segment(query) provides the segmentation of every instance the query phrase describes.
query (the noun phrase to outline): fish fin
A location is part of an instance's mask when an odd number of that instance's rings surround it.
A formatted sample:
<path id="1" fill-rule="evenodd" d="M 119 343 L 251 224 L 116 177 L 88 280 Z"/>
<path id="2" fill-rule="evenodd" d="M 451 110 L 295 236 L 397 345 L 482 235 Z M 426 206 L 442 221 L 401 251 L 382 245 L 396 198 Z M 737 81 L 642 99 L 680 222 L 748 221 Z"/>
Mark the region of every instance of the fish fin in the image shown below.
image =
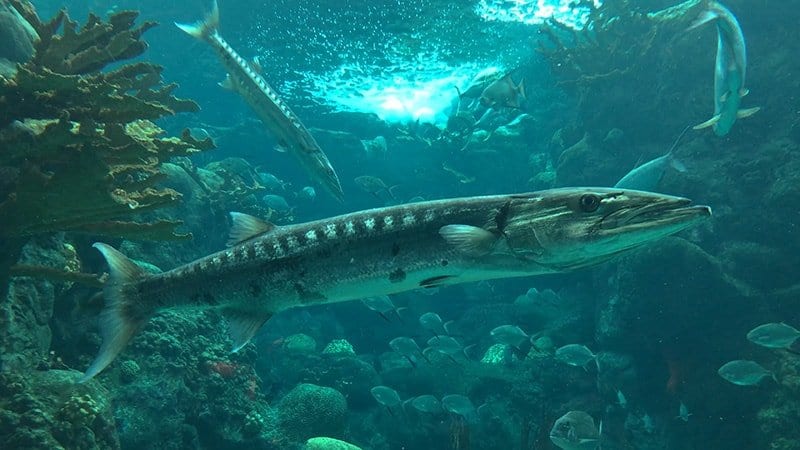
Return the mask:
<path id="1" fill-rule="evenodd" d="M 712 126 L 718 122 L 720 118 L 720 115 L 715 115 L 715 116 L 708 120 L 700 124 L 693 126 L 694 131 L 695 130 L 699 130 L 711 127 Z"/>
<path id="2" fill-rule="evenodd" d="M 190 35 L 198 39 L 206 39 L 217 30 L 219 23 L 219 8 L 216 0 L 214 0 L 212 10 L 203 20 L 190 24 L 182 24 L 175 21 L 175 25 L 180 29 Z"/>
<path id="3" fill-rule="evenodd" d="M 528 100 L 527 99 L 525 92 L 524 78 L 516 85 L 515 89 L 520 97 L 524 100 Z M 519 103 L 518 100 L 517 103 Z"/>
<path id="4" fill-rule="evenodd" d="M 720 96 L 719 101 L 721 102 L 725 102 L 730 96 L 730 91 L 726 91 Z"/>
<path id="5" fill-rule="evenodd" d="M 739 94 L 740 98 L 742 98 L 748 95 L 750 91 L 749 90 L 749 89 L 744 88 L 742 89 L 741 89 Z"/>
<path id="6" fill-rule="evenodd" d="M 230 247 L 276 229 L 276 225 L 269 222 L 250 215 L 238 212 L 230 212 L 230 216 L 233 222 L 231 228 L 226 246 Z"/>
<path id="7" fill-rule="evenodd" d="M 99 326 L 102 343 L 96 357 L 79 381 L 83 383 L 91 379 L 107 367 L 121 351 L 132 337 L 137 333 L 146 322 L 154 310 L 143 306 L 143 299 L 139 298 L 135 290 L 128 289 L 130 285 L 148 276 L 144 270 L 120 252 L 106 244 L 97 242 L 92 245 L 104 256 L 109 268 L 110 275 L 103 288 L 103 293 L 106 304 L 99 318 Z"/>
<path id="8" fill-rule="evenodd" d="M 234 84 L 229 74 L 227 74 L 225 78 L 217 84 L 224 89 L 230 91 L 234 90 Z"/>
<path id="9" fill-rule="evenodd" d="M 287 153 L 288 151 L 288 147 L 284 142 L 280 142 L 275 145 L 273 149 L 277 152 L 280 153 Z"/>
<path id="10" fill-rule="evenodd" d="M 761 107 L 752 107 L 754 108 L 741 109 L 737 111 L 737 118 L 740 119 L 746 118 L 751 116 L 760 111 Z"/>
<path id="11" fill-rule="evenodd" d="M 451 245 L 466 254 L 474 256 L 481 256 L 489 254 L 498 240 L 497 236 L 493 233 L 478 227 L 468 225 L 454 224 L 444 226 L 439 229 L 439 234 Z"/>
<path id="12" fill-rule="evenodd" d="M 222 312 L 224 313 L 229 325 L 230 336 L 234 344 L 231 352 L 236 353 L 248 343 L 261 327 L 273 314 L 259 315 L 234 309 L 229 309 Z"/>
<path id="13" fill-rule="evenodd" d="M 394 185 L 392 186 L 387 188 L 386 190 L 389 195 L 393 200 L 397 200 L 397 196 L 394 194 L 394 190 L 399 187 L 401 186 L 399 185 Z"/>
<path id="14" fill-rule="evenodd" d="M 401 310 L 404 312 L 408 310 L 410 308 L 406 307 L 399 307 L 399 308 L 394 309 L 395 315 L 400 323 L 404 323 L 404 321 L 401 314 Z"/>
<path id="15" fill-rule="evenodd" d="M 719 17 L 717 13 L 711 10 L 706 10 L 701 12 L 698 16 L 690 25 L 686 30 L 687 32 L 695 29 L 707 23 L 711 22 L 715 20 Z"/>
<path id="16" fill-rule="evenodd" d="M 260 58 L 258 56 L 254 56 L 256 57 L 253 57 L 250 63 L 249 62 L 251 68 L 257 73 L 259 74 L 263 74 L 263 68 L 260 62 Z"/>
<path id="17" fill-rule="evenodd" d="M 454 325 L 455 321 L 453 320 L 449 320 L 451 321 L 448 321 L 443 324 L 443 328 L 448 335 L 449 335 L 453 334 L 450 328 Z"/>
<path id="18" fill-rule="evenodd" d="M 670 167 L 671 167 L 675 170 L 681 173 L 683 173 L 687 172 L 687 169 L 683 162 L 677 159 L 678 158 L 670 157 L 669 160 Z"/>

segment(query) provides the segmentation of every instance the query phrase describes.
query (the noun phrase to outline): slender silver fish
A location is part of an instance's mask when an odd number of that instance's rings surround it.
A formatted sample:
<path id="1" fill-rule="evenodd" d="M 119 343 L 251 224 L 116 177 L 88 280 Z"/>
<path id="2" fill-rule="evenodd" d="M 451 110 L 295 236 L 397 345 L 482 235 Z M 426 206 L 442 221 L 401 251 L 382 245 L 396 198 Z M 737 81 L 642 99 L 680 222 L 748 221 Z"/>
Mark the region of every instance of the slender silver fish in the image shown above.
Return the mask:
<path id="1" fill-rule="evenodd" d="M 716 22 L 718 34 L 718 43 L 715 67 L 715 74 L 714 99 L 715 105 L 714 116 L 707 121 L 694 127 L 696 129 L 702 129 L 711 126 L 718 136 L 727 135 L 737 119 L 748 117 L 759 111 L 759 107 L 740 109 L 741 99 L 749 92 L 745 87 L 746 67 L 747 63 L 745 38 L 738 21 L 731 11 L 719 2 L 711 0 L 707 4 L 706 8 L 689 28 L 693 29 L 711 21 Z"/>
<path id="2" fill-rule="evenodd" d="M 218 309 L 228 317 L 235 351 L 242 347 L 273 314 L 290 307 L 337 302 L 465 282 L 561 272 L 597 264 L 628 250 L 691 226 L 711 216 L 707 206 L 691 206 L 687 199 L 652 193 L 604 188 L 569 188 L 521 194 L 474 197 L 421 202 L 368 210 L 301 224 L 275 226 L 243 214 L 235 213 L 231 236 L 241 243 L 161 274 L 149 274 L 112 247 L 102 243 L 94 244 L 108 262 L 110 277 L 104 288 L 106 306 L 99 319 L 103 341 L 98 355 L 82 379 L 89 380 L 105 368 L 157 310 L 180 306 Z"/>
<path id="3" fill-rule="evenodd" d="M 343 193 L 338 176 L 326 155 L 305 126 L 258 72 L 257 64 L 247 62 L 224 40 L 218 31 L 219 19 L 218 5 L 215 0 L 212 11 L 204 20 L 193 24 L 175 24 L 182 30 L 190 35 L 211 45 L 228 73 L 228 78 L 221 84 L 236 91 L 254 111 L 278 141 L 278 146 L 294 155 L 310 176 L 339 201 L 343 201 Z"/>

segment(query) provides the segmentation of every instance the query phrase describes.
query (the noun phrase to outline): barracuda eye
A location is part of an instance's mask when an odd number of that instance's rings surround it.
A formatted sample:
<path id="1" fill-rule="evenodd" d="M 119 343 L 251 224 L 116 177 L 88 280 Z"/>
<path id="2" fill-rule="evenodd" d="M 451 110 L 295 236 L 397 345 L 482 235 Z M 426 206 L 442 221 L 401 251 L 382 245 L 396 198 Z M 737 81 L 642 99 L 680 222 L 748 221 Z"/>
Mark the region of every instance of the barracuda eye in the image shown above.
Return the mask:
<path id="1" fill-rule="evenodd" d="M 597 195 L 591 194 L 586 194 L 580 197 L 579 204 L 582 211 L 587 212 L 594 212 L 599 208 L 601 200 Z"/>

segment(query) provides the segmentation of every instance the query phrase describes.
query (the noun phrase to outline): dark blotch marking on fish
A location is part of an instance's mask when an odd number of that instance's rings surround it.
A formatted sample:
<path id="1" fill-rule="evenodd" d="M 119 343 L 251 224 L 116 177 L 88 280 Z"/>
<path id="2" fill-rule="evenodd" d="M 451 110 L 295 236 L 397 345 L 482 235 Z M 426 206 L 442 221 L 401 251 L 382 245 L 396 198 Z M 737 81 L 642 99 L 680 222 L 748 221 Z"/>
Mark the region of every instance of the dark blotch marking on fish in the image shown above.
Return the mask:
<path id="1" fill-rule="evenodd" d="M 419 284 L 420 287 L 429 288 L 436 287 L 445 284 L 445 281 L 452 278 L 455 278 L 455 276 L 449 275 L 438 276 L 429 278 L 421 281 Z"/>
<path id="2" fill-rule="evenodd" d="M 403 281 L 406 277 L 406 272 L 399 268 L 389 274 L 389 281 L 393 283 L 397 283 Z"/>
<path id="3" fill-rule="evenodd" d="M 301 231 L 301 232 L 295 234 L 294 236 L 299 246 L 305 246 L 308 240 L 305 233 Z"/>
<path id="4" fill-rule="evenodd" d="M 384 221 L 384 217 L 380 216 L 378 216 L 374 218 L 375 220 L 375 224 L 373 230 L 376 232 L 378 232 L 383 231 L 382 230 L 385 225 Z"/>
<path id="5" fill-rule="evenodd" d="M 443 267 L 448 265 L 449 263 L 449 261 L 445 259 L 442 259 L 440 262 L 441 266 L 443 266 Z"/>
<path id="6" fill-rule="evenodd" d="M 327 298 L 319 292 L 308 291 L 302 282 L 294 282 L 293 286 L 298 295 L 300 302 L 304 304 L 313 302 L 322 301 Z"/>
<path id="7" fill-rule="evenodd" d="M 511 202 L 506 202 L 498 211 L 494 218 L 495 224 L 498 230 L 502 231 L 506 227 L 510 209 Z"/>
<path id="8" fill-rule="evenodd" d="M 258 283 L 254 282 L 250 282 L 248 286 L 250 293 L 253 297 L 260 297 L 262 290 L 261 286 Z"/>
<path id="9" fill-rule="evenodd" d="M 212 305 L 216 304 L 216 300 L 214 296 L 207 292 L 197 292 L 190 297 L 191 302 L 198 305 Z"/>
<path id="10" fill-rule="evenodd" d="M 393 257 L 395 257 L 399 254 L 400 250 L 400 248 L 399 244 L 395 242 L 395 243 L 392 244 L 391 253 Z"/>

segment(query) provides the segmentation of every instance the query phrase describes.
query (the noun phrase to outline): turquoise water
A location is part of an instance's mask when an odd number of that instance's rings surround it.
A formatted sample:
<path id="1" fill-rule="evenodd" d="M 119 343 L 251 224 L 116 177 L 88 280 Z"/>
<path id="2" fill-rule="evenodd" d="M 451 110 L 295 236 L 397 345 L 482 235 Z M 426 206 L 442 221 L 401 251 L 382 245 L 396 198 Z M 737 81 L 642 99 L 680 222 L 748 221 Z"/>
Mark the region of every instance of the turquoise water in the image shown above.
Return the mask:
<path id="1" fill-rule="evenodd" d="M 5 448 L 239 449 L 353 448 L 312 438 L 335 438 L 361 449 L 800 449 L 798 430 L 798 315 L 800 125 L 797 107 L 797 9 L 792 2 L 730 0 L 725 3 L 743 29 L 747 52 L 746 89 L 724 95 L 741 97 L 741 108 L 762 108 L 737 120 L 727 135 L 691 128 L 713 117 L 719 19 L 689 30 L 707 8 L 700 2 L 607 0 L 603 2 L 386 0 L 353 2 L 219 0 L 219 34 L 244 60 L 239 74 L 256 71 L 307 128 L 337 173 L 344 199 L 340 203 L 292 155 L 293 149 L 257 113 L 270 91 L 244 93 L 221 88 L 227 67 L 211 46 L 172 25 L 200 21 L 213 7 L 203 0 L 32 2 L 44 22 L 64 7 L 81 26 L 90 12 L 104 19 L 129 9 L 141 12 L 135 23 L 159 22 L 142 36 L 147 51 L 111 57 L 115 48 L 99 37 L 77 44 L 70 56 L 95 45 L 100 67 L 69 73 L 73 60 L 11 59 L 24 45 L 24 31 L 6 33 L 0 56 L 21 66 L 0 78 L 0 139 L 6 154 L 0 158 L 0 273 L 3 278 L 0 327 L 0 432 Z M 233 211 L 260 217 L 282 227 L 374 208 L 389 208 L 432 200 L 614 184 L 620 193 L 632 189 L 684 197 L 713 209 L 712 218 L 589 267 L 533 277 L 495 279 L 283 310 L 271 317 L 243 349 L 233 354 L 225 317 L 212 307 L 229 302 L 242 283 L 259 292 L 270 287 L 211 271 L 193 281 L 198 293 L 190 309 L 141 309 L 144 319 L 130 342 L 104 371 L 86 383 L 77 383 L 102 346 L 97 322 L 107 319 L 108 265 L 91 244 L 107 242 L 150 272 L 165 271 L 226 248 Z M 159 84 L 178 83 L 172 94 L 198 105 L 138 115 L 129 98 L 104 98 L 100 85 L 142 98 L 150 95 L 101 76 L 140 61 L 162 66 Z M 185 148 L 171 141 L 159 150 L 142 150 L 102 124 L 127 124 L 148 117 L 169 137 L 184 136 Z M 174 194 L 162 203 L 128 194 L 144 187 Z M 112 221 L 152 222 L 182 221 L 164 228 L 125 228 Z M 68 131 L 43 133 L 34 121 L 59 119 Z M 288 261 L 285 276 L 302 297 L 305 282 Z M 500 244 L 491 248 L 523 260 L 541 256 L 542 246 L 524 255 Z M 139 305 L 149 305 L 167 294 L 142 288 Z M 534 223 L 524 235 L 542 244 L 544 231 Z M 748 333 L 761 324 L 787 324 L 756 336 Z M 42 85 L 25 84 L 25 73 L 43 77 Z M 737 52 L 723 28 L 724 52 Z M 755 361 L 755 366 L 721 366 L 735 360 Z M 491 230 L 498 239 L 510 239 L 500 224 Z M 635 185 L 619 181 L 636 169 Z M 6 15 L 0 29 L 19 26 Z"/>

